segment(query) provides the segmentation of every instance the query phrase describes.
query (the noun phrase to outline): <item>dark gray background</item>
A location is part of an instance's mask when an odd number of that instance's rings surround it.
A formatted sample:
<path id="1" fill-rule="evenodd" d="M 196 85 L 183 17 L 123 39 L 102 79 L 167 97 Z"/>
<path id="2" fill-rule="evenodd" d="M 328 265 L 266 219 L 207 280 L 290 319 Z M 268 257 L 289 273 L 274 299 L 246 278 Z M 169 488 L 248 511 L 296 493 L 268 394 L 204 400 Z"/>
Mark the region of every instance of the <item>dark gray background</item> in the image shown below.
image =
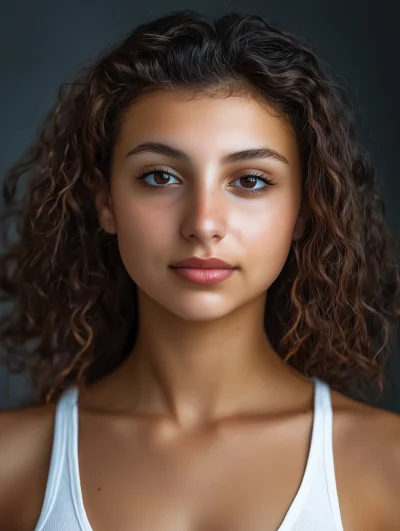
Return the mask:
<path id="1" fill-rule="evenodd" d="M 371 154 L 382 183 L 381 191 L 386 207 L 388 223 L 399 234 L 400 184 L 398 154 L 400 114 L 398 104 L 399 82 L 399 31 L 397 2 L 340 1 L 292 0 L 215 1 L 167 2 L 162 0 L 138 3 L 121 0 L 71 0 L 64 2 L 24 0 L 2 5 L 0 21 L 1 38 L 0 133 L 1 146 L 0 169 L 1 176 L 33 139 L 46 112 L 56 100 L 60 84 L 70 81 L 70 76 L 80 67 L 94 60 L 104 47 L 115 43 L 137 24 L 164 14 L 172 10 L 190 8 L 216 16 L 232 11 L 257 13 L 284 29 L 314 42 L 320 55 L 352 89 L 355 107 L 361 114 L 358 124 L 360 138 Z M 0 369 L 0 409 L 19 407 L 31 392 L 25 377 L 10 376 Z M 386 395 L 378 405 L 383 408 L 400 412 L 400 397 L 398 392 Z M 395 346 L 390 369 L 400 387 L 399 346 Z"/>

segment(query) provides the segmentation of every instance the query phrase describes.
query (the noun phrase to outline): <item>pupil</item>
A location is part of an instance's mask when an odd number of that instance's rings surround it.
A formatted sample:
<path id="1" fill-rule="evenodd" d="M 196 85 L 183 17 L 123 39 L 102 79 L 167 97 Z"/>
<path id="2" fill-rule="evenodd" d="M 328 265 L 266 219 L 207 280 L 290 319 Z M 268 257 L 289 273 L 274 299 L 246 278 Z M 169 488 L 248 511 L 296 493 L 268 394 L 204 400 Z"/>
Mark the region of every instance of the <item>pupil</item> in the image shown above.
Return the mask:
<path id="1" fill-rule="evenodd" d="M 168 182 L 169 176 L 167 176 L 162 172 L 155 172 L 155 179 L 158 184 L 165 184 L 167 180 Z M 163 182 L 159 182 L 160 179 Z M 163 178 L 164 174 L 166 176 Z M 158 178 L 157 176 L 162 176 Z"/>
<path id="2" fill-rule="evenodd" d="M 246 181 L 246 184 L 254 184 L 255 178 L 253 177 L 243 177 L 245 178 L 241 178 Z"/>

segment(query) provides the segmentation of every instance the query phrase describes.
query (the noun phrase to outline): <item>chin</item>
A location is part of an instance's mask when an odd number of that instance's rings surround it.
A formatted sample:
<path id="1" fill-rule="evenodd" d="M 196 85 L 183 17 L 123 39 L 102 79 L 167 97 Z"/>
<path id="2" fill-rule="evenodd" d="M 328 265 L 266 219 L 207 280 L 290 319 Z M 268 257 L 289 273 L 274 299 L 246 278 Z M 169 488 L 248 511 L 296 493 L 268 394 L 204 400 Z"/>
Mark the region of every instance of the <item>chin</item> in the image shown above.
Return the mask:
<path id="1" fill-rule="evenodd" d="M 193 322 L 206 322 L 221 319 L 235 311 L 236 307 L 229 304 L 225 301 L 203 301 L 197 300 L 179 304 L 179 297 L 175 297 L 174 304 L 163 305 L 166 310 L 183 320 Z"/>

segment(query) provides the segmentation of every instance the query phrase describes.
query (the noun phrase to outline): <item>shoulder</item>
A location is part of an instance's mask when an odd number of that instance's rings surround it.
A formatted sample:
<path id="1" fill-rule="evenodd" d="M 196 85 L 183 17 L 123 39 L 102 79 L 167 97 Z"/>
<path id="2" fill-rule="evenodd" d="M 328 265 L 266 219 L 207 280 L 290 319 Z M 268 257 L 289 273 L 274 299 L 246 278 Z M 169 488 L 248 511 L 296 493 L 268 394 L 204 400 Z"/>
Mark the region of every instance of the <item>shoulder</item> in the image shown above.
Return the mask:
<path id="1" fill-rule="evenodd" d="M 359 515 L 363 512 L 370 525 L 374 518 L 379 525 L 368 528 L 386 531 L 400 528 L 400 415 L 351 399 L 331 390 L 333 413 L 333 443 L 335 455 L 335 467 L 340 503 L 346 512 L 346 507 L 352 507 Z M 350 513 L 347 520 L 351 519 Z"/>
<path id="2" fill-rule="evenodd" d="M 47 405 L 0 412 L 0 529 L 14 530 L 32 529 L 38 520 L 44 496 L 50 462 L 53 439 L 55 405 Z"/>

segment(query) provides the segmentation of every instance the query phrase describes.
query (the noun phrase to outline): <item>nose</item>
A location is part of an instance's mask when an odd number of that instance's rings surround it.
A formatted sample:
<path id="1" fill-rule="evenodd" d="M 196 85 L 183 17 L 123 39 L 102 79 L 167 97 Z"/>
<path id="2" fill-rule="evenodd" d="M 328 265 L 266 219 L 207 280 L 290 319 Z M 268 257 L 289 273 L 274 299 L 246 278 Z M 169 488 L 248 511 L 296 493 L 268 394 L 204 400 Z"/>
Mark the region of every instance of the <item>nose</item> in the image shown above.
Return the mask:
<path id="1" fill-rule="evenodd" d="M 197 240 L 206 245 L 211 242 L 219 241 L 225 237 L 227 225 L 226 206 L 226 198 L 214 187 L 204 185 L 200 189 L 192 190 L 191 196 L 186 198 L 185 213 L 183 217 L 181 228 L 182 235 L 185 239 L 192 240 Z"/>

